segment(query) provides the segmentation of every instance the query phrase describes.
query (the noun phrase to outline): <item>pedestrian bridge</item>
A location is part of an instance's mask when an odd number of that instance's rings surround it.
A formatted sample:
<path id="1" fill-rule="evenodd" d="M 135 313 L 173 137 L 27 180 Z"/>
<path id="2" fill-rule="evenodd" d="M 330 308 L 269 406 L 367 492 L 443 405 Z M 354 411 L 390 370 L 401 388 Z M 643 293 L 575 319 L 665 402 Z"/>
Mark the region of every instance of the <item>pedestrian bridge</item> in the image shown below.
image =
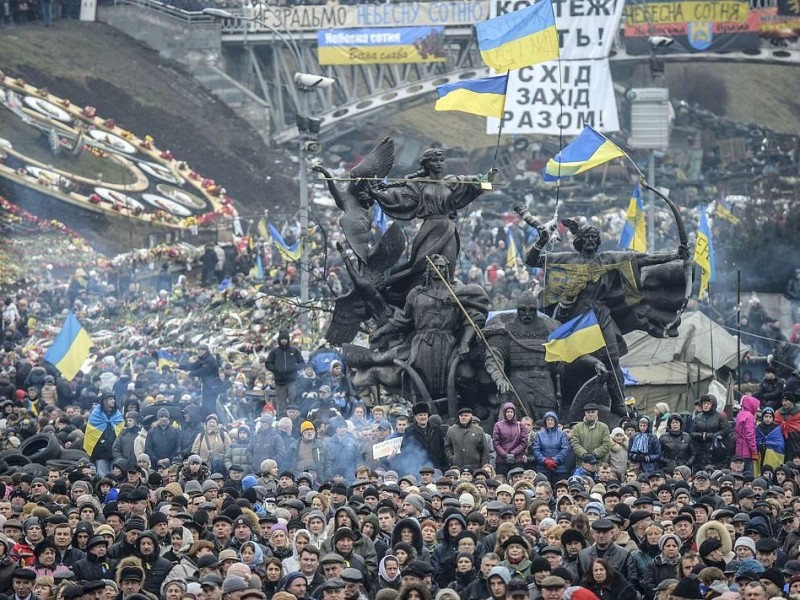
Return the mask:
<path id="1" fill-rule="evenodd" d="M 168 25 L 176 40 L 187 40 L 173 57 L 184 61 L 188 53 L 202 49 L 206 71 L 213 68 L 217 79 L 223 78 L 241 94 L 249 95 L 258 110 L 269 114 L 269 139 L 278 145 L 298 140 L 297 114 L 318 118 L 307 125 L 312 132 L 340 136 L 358 127 L 358 118 L 373 113 L 404 109 L 412 102 L 433 102 L 435 87 L 450 82 L 489 75 L 489 71 L 481 59 L 474 36 L 474 24 L 489 17 L 490 0 L 451 0 L 412 2 L 275 6 L 244 0 L 243 8 L 230 10 L 228 18 L 217 18 L 195 11 L 190 11 L 156 0 L 115 0 L 115 7 L 143 14 L 137 23 Z M 442 26 L 444 33 L 445 58 L 442 62 L 320 66 L 317 52 L 319 31 L 329 29 L 401 28 L 415 26 Z M 744 52 L 705 52 L 694 54 L 671 54 L 663 57 L 667 62 L 698 61 L 751 62 L 796 65 L 800 63 L 800 51 L 797 46 L 777 47 L 763 41 L 760 48 Z M 299 92 L 293 80 L 297 72 L 323 75 L 335 79 L 336 83 L 326 88 Z M 648 62 L 650 56 L 626 54 L 624 41 L 618 34 L 610 54 L 612 61 Z M 143 40 L 142 27 L 129 27 L 127 33 Z M 500 4 L 514 4 L 509 0 L 491 0 Z M 585 0 L 594 4 L 601 0 Z"/>

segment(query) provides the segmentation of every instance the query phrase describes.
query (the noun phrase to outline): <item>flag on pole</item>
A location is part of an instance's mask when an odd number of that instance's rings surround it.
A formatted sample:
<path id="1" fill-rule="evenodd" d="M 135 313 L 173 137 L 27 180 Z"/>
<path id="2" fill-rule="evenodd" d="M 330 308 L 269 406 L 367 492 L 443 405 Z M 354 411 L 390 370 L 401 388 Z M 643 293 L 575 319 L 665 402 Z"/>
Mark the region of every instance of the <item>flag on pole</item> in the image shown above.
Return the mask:
<path id="1" fill-rule="evenodd" d="M 535 64 L 557 59 L 559 55 L 559 41 L 553 8 L 551 0 L 542 0 L 523 9 L 508 13 L 476 24 L 477 41 L 482 58 L 487 65 L 499 72 L 514 70 Z"/>
<path id="2" fill-rule="evenodd" d="M 584 130 L 569 144 L 565 147 L 553 158 L 548 161 L 545 168 L 544 179 L 548 181 L 553 181 L 562 177 L 573 176 L 584 172 L 613 159 L 627 156 L 620 148 L 590 126 L 585 126 Z"/>
<path id="3" fill-rule="evenodd" d="M 438 97 L 434 107 L 436 111 L 458 111 L 488 117 L 495 117 L 502 118 L 504 113 L 506 93 L 508 82 L 508 73 L 502 76 L 465 80 L 436 87 Z"/>
<path id="4" fill-rule="evenodd" d="M 716 276 L 715 261 L 712 238 L 707 216 L 706 206 L 702 204 L 701 211 L 700 220 L 694 254 L 694 262 L 702 269 L 700 287 L 698 291 L 698 297 L 702 297 L 707 288 L 709 283 L 716 280 Z"/>
<path id="5" fill-rule="evenodd" d="M 264 270 L 262 256 L 260 252 L 259 252 L 256 258 L 255 273 L 256 278 L 259 282 L 264 280 Z"/>
<path id="6" fill-rule="evenodd" d="M 634 187 L 626 215 L 626 222 L 621 233 L 619 243 L 619 247 L 637 252 L 647 252 L 646 227 L 646 218 L 641 191 L 641 187 L 638 182 Z"/>
<path id="7" fill-rule="evenodd" d="M 69 312 L 60 332 L 52 345 L 45 354 L 44 359 L 55 366 L 67 380 L 72 380 L 81 368 L 89 353 L 93 343 L 88 333 L 72 312 Z"/>
<path id="8" fill-rule="evenodd" d="M 268 228 L 274 244 L 283 258 L 289 261 L 294 262 L 299 261 L 303 254 L 303 247 L 300 240 L 297 241 L 293 244 L 291 246 L 286 243 L 279 231 L 275 228 L 273 224 L 269 223 Z"/>
<path id="9" fill-rule="evenodd" d="M 553 362 L 560 361 L 570 363 L 580 357 L 591 353 L 605 346 L 605 341 L 595 313 L 591 310 L 561 325 L 549 335 L 548 342 L 544 344 L 546 353 L 545 358 L 546 362 Z"/>
<path id="10" fill-rule="evenodd" d="M 518 247 L 511 227 L 506 227 L 506 260 L 505 262 L 506 266 L 516 266 L 520 260 Z"/>

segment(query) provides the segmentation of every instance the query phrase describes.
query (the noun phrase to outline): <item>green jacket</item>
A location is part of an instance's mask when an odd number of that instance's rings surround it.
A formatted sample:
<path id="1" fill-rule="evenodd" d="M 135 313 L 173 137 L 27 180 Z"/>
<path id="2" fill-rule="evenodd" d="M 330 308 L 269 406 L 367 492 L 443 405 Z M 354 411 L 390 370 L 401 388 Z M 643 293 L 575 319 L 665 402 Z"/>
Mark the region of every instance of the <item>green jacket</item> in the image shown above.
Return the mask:
<path id="1" fill-rule="evenodd" d="M 593 454 L 600 461 L 606 458 L 610 451 L 611 441 L 609 428 L 606 424 L 598 421 L 590 425 L 586 421 L 582 421 L 573 427 L 572 434 L 570 442 L 579 464 L 586 454 Z"/>

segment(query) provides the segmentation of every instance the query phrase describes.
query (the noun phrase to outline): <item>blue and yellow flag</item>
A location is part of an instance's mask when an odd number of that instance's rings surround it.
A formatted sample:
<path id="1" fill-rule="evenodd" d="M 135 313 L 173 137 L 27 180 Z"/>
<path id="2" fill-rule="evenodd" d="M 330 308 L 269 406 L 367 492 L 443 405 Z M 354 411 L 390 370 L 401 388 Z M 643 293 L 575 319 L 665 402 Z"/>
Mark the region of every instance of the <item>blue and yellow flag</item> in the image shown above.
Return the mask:
<path id="1" fill-rule="evenodd" d="M 707 288 L 709 283 L 716 280 L 716 276 L 715 261 L 712 238 L 707 216 L 706 206 L 702 205 L 699 225 L 694 255 L 694 262 L 702 269 L 700 287 L 698 291 L 698 297 L 702 297 Z"/>
<path id="2" fill-rule="evenodd" d="M 509 71 L 559 58 L 559 42 L 554 13 L 551 0 L 542 0 L 523 9 L 508 13 L 476 24 L 477 39 L 482 58 L 487 65 L 499 72 Z"/>
<path id="3" fill-rule="evenodd" d="M 596 351 L 605 346 L 605 341 L 596 316 L 592 309 L 587 312 L 563 324 L 553 331 L 548 338 L 548 342 L 544 344 L 546 352 L 545 357 L 546 362 L 555 362 L 560 361 L 570 363 L 580 357 Z"/>
<path id="4" fill-rule="evenodd" d="M 638 182 L 634 187 L 626 215 L 626 222 L 621 233 L 619 243 L 619 247 L 637 252 L 647 252 L 646 225 L 646 218 L 641 191 L 641 187 Z"/>
<path id="5" fill-rule="evenodd" d="M 119 435 L 124 425 L 124 420 L 120 411 L 115 409 L 114 413 L 110 416 L 103 411 L 100 404 L 91 411 L 87 425 L 85 430 L 83 446 L 85 452 L 91 456 L 96 445 L 106 430 L 106 428 L 110 426 L 114 428 L 116 434 Z"/>
<path id="6" fill-rule="evenodd" d="M 157 364 L 159 370 L 166 366 L 167 367 L 174 368 L 178 366 L 178 361 L 176 357 L 172 354 L 166 350 L 158 349 L 156 353 L 158 361 Z"/>
<path id="7" fill-rule="evenodd" d="M 44 356 L 44 360 L 54 365 L 61 373 L 64 378 L 71 381 L 76 375 L 89 355 L 90 350 L 93 345 L 91 338 L 86 330 L 77 319 L 73 313 L 69 312 L 60 332 L 53 343 Z"/>
<path id="8" fill-rule="evenodd" d="M 506 266 L 516 266 L 520 259 L 519 252 L 511 227 L 506 228 Z"/>
<path id="9" fill-rule="evenodd" d="M 268 226 L 273 242 L 281 255 L 285 260 L 293 262 L 299 261 L 303 254 L 303 247 L 300 240 L 297 241 L 293 244 L 291 246 L 287 244 L 278 230 L 270 223 Z"/>
<path id="10" fill-rule="evenodd" d="M 733 214 L 731 204 L 724 200 L 725 199 L 720 199 L 716 204 L 716 208 L 715 212 L 717 216 L 733 224 L 737 224 L 740 219 Z"/>
<path id="11" fill-rule="evenodd" d="M 562 177 L 573 176 L 584 172 L 613 159 L 627 156 L 620 148 L 590 126 L 585 126 L 584 130 L 569 144 L 564 148 L 553 158 L 549 160 L 545 168 L 544 179 L 548 181 L 553 181 Z"/>
<path id="12" fill-rule="evenodd" d="M 458 111 L 488 117 L 495 117 L 502 118 L 504 113 L 506 93 L 508 82 L 508 73 L 501 76 L 466 80 L 439 86 L 435 89 L 439 97 L 434 106 L 436 111 Z"/>
<path id="13" fill-rule="evenodd" d="M 259 221 L 257 225 L 257 231 L 261 240 L 267 243 L 270 239 L 270 236 L 267 227 L 266 219 L 263 216 Z"/>

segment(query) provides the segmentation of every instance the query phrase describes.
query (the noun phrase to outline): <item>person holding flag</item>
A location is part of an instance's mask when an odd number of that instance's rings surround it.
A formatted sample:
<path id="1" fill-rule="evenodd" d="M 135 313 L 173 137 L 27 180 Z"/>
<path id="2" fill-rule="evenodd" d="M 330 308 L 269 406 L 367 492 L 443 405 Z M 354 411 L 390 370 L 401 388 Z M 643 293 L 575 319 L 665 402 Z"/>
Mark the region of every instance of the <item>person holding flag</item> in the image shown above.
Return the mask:
<path id="1" fill-rule="evenodd" d="M 109 472 L 113 458 L 113 445 L 124 426 L 124 422 L 122 414 L 116 405 L 116 396 L 112 393 L 107 393 L 99 404 L 92 409 L 85 430 L 83 447 L 85 452 L 89 455 L 96 466 L 98 476 L 102 478 Z"/>

